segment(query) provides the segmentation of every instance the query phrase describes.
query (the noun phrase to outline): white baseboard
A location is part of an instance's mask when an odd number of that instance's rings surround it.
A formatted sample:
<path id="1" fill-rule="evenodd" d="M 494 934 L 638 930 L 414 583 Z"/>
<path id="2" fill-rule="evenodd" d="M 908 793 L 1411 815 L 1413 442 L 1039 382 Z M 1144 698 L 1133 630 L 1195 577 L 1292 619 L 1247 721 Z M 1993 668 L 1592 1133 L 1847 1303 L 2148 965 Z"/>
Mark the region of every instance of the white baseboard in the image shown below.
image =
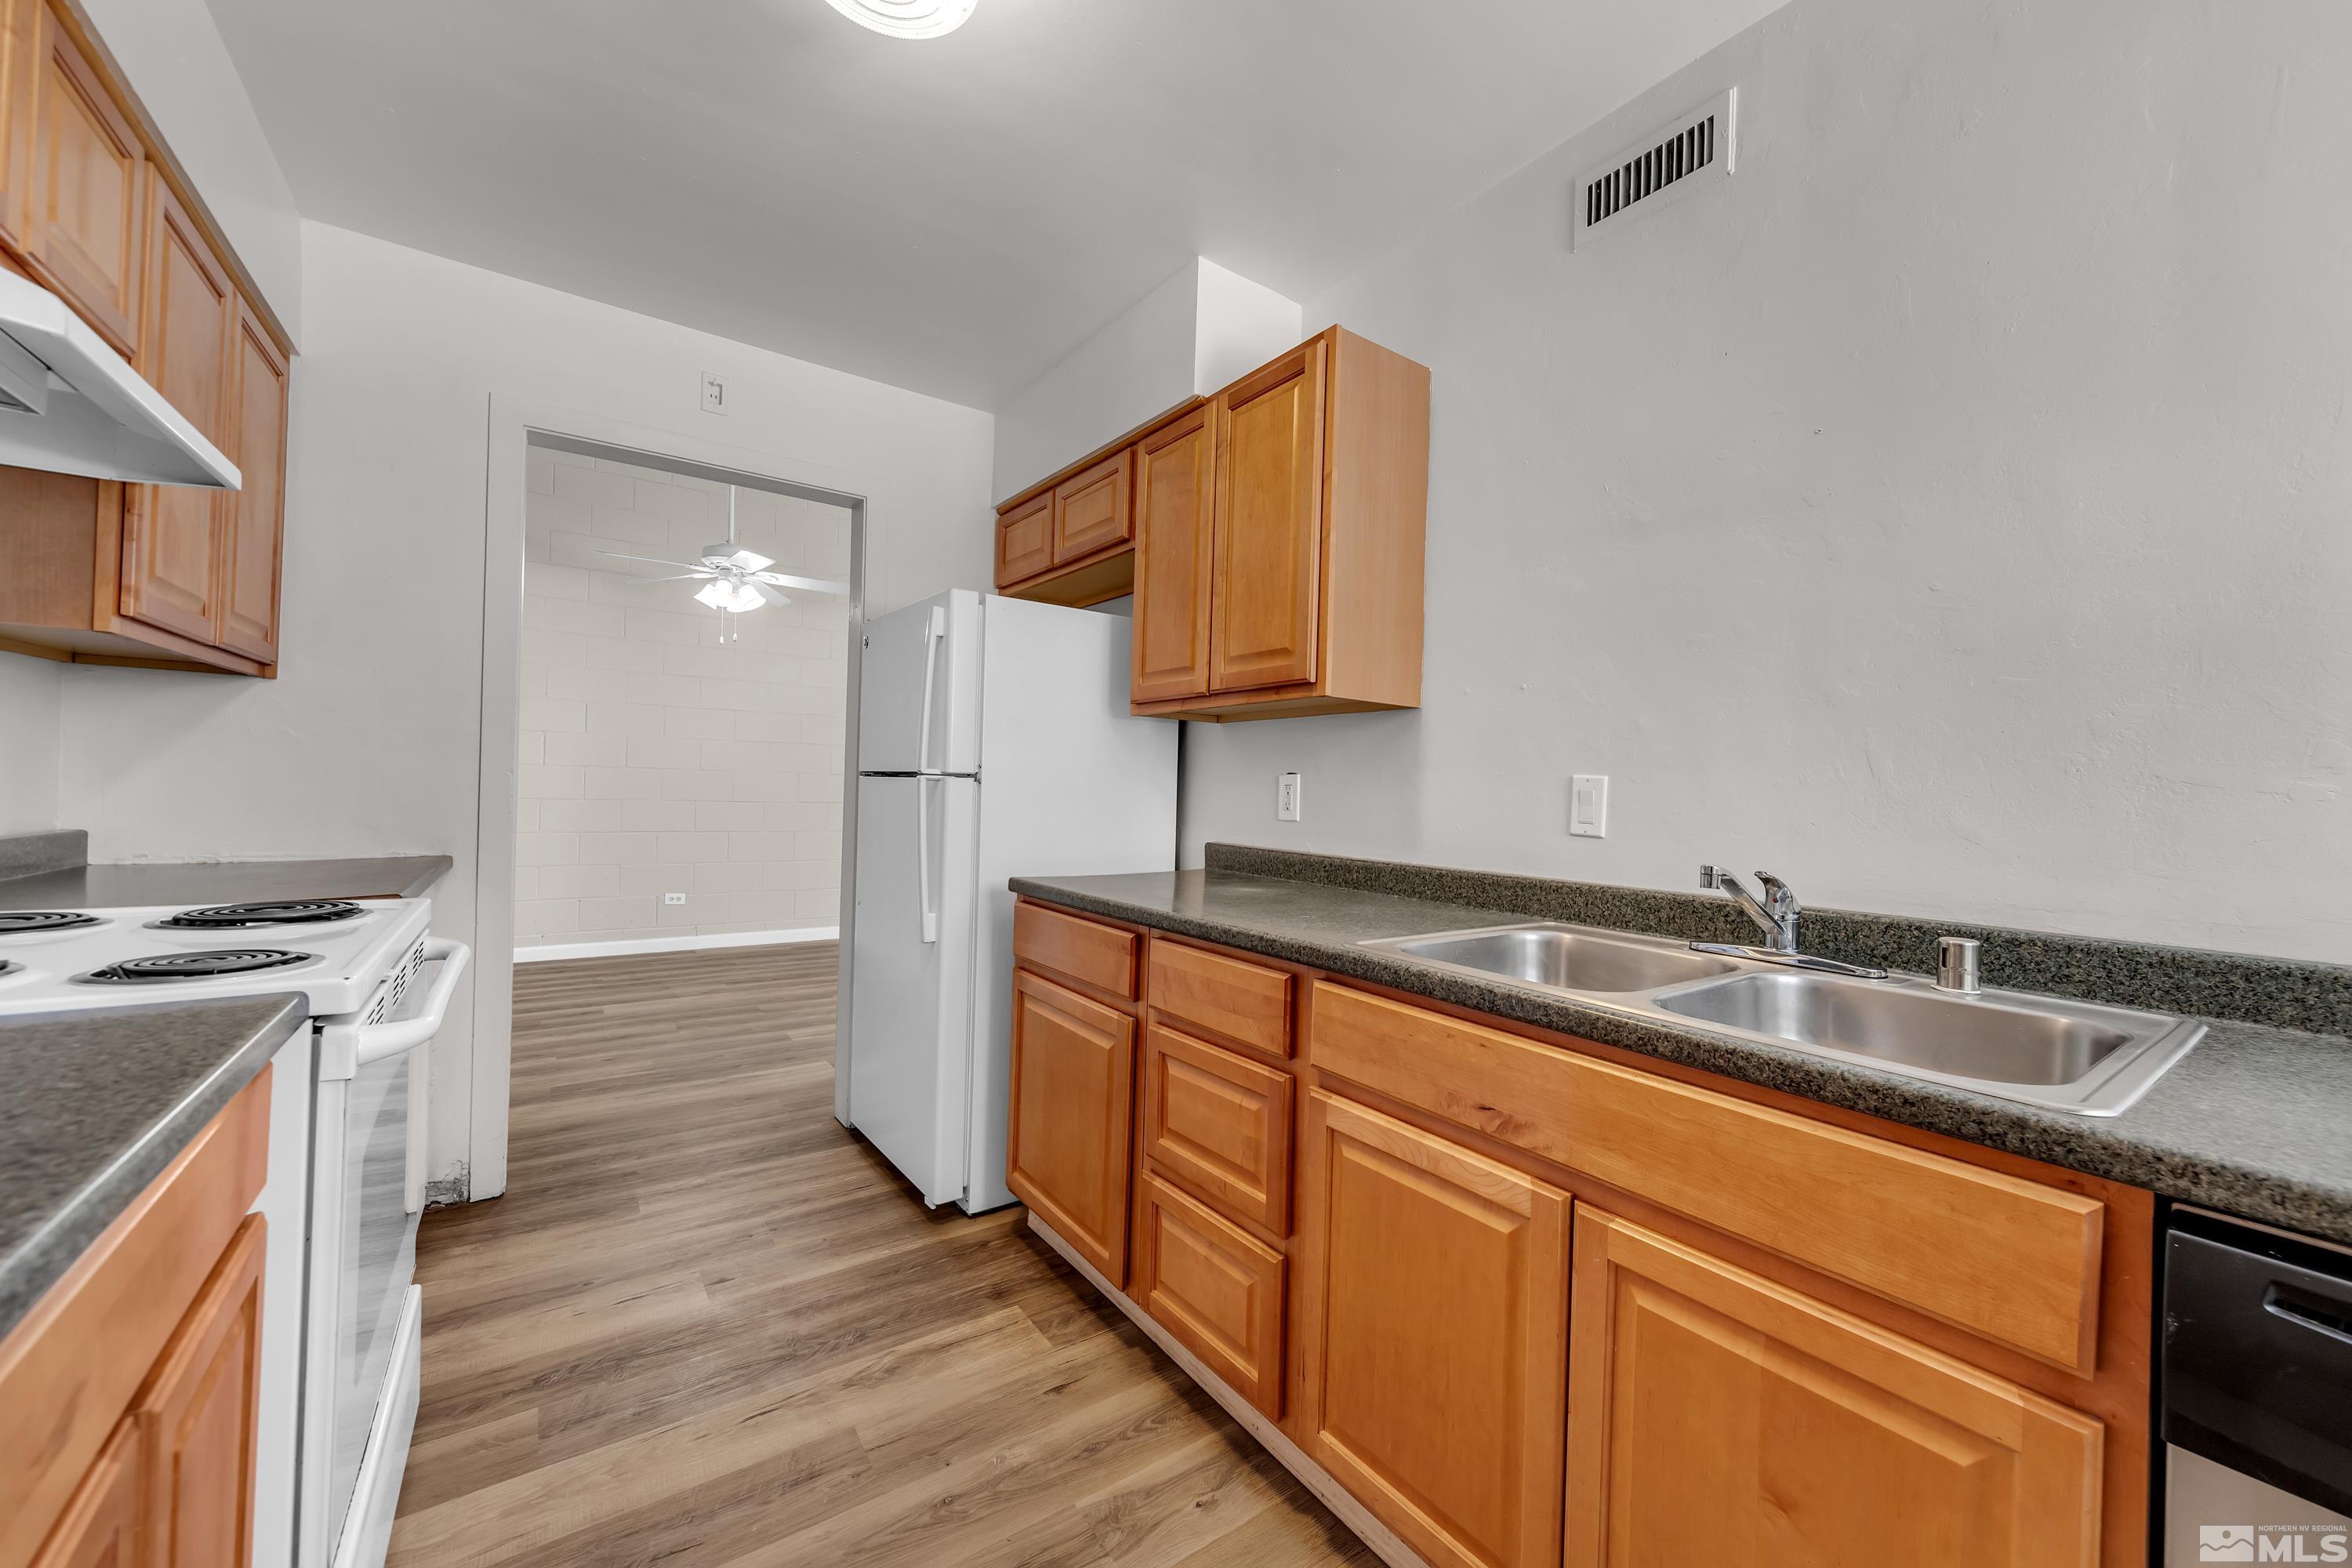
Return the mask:
<path id="1" fill-rule="evenodd" d="M 1377 1519 L 1327 1470 L 1314 1461 L 1278 1427 L 1177 1341 L 1134 1300 L 1115 1287 L 1033 1210 L 1027 1217 L 1027 1226 L 1150 1338 L 1155 1344 L 1313 1493 L 1390 1568 L 1431 1568 L 1431 1563 Z"/>
<path id="2" fill-rule="evenodd" d="M 516 963 L 710 949 L 773 945 L 836 940 L 839 933 L 837 925 L 756 931 L 704 934 L 689 933 L 672 937 L 641 938 L 519 947 L 513 952 Z"/>

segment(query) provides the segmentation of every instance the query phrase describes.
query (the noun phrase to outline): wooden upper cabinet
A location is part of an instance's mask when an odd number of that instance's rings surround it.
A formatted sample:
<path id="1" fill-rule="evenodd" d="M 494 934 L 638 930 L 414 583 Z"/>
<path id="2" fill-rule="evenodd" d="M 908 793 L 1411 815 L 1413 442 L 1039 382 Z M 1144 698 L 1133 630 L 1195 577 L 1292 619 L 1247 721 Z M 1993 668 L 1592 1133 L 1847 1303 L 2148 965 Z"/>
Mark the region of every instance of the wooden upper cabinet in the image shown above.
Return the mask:
<path id="1" fill-rule="evenodd" d="M 1210 688 L 1219 692 L 1314 680 L 1317 669 L 1322 529 L 1322 467 L 1328 349 L 1318 338 L 1227 389 L 1215 399 L 1215 496 Z"/>
<path id="2" fill-rule="evenodd" d="M 1547 1568 L 1559 1562 L 1565 1418 L 1569 1198 L 1536 1178 L 1319 1090 L 1309 1096 L 1301 1183 L 1301 1413 L 1307 1452 L 1436 1568 Z"/>
<path id="3" fill-rule="evenodd" d="M 1053 563 L 1053 494 L 1049 491 L 1034 497 L 1001 515 L 997 526 L 995 558 L 995 581 L 998 588 L 1009 587 L 1049 569 Z"/>
<path id="4" fill-rule="evenodd" d="M 289 363 L 250 307 L 240 301 L 229 357 L 229 395 L 232 405 L 230 456 L 241 469 L 243 489 L 218 497 L 222 517 L 219 643 L 233 651 L 271 665 L 277 659 L 289 395 Z"/>
<path id="5" fill-rule="evenodd" d="M 250 1563 L 258 1404 L 258 1352 L 266 1224 L 260 1215 L 247 1217 L 155 1367 L 131 1408 L 142 1449 L 146 1568 L 244 1568 Z"/>
<path id="6" fill-rule="evenodd" d="M 154 168 L 148 171 L 145 228 L 151 242 L 136 368 L 202 435 L 225 448 L 230 419 L 231 351 L 240 309 L 237 295 L 191 217 Z M 199 487 L 136 485 L 128 488 L 121 558 L 120 614 L 207 644 L 220 640 L 224 551 L 222 492 Z"/>
<path id="7" fill-rule="evenodd" d="M 1915 1568 L 2087 1568 L 2098 1552 L 2102 1428 L 2095 1420 L 1689 1247 L 1580 1205 L 1577 1207 L 1566 1556 L 1568 1568 L 1633 1563 L 1754 1564 L 1758 1568 L 1874 1568 L 1896 1560 Z"/>
<path id="8" fill-rule="evenodd" d="M 137 355 L 143 245 L 146 153 L 139 136 L 92 65 L 53 13 L 44 7 L 38 21 L 38 44 L 33 84 L 33 130 L 24 243 L 28 257 L 53 287 L 127 358 Z"/>
<path id="9" fill-rule="evenodd" d="M 0 241 L 21 250 L 25 241 L 27 184 L 31 177 L 37 56 L 44 7 L 43 0 L 0 0 Z"/>
<path id="10" fill-rule="evenodd" d="M 1007 1184 L 1116 1288 L 1125 1285 L 1131 1165 L 1135 1019 L 1024 969 L 1014 970 Z"/>
<path id="11" fill-rule="evenodd" d="M 1130 497 L 1131 452 L 1120 451 L 1056 485 L 1052 496 L 1052 559 L 1055 565 L 1067 564 L 1133 539 Z"/>
<path id="12" fill-rule="evenodd" d="M 1204 695 L 1209 689 L 1212 559 L 1213 542 L 1215 435 L 1213 405 L 1205 405 L 1139 441 L 1135 455 L 1135 535 L 1137 557 L 1132 635 L 1132 700 L 1140 702 Z"/>

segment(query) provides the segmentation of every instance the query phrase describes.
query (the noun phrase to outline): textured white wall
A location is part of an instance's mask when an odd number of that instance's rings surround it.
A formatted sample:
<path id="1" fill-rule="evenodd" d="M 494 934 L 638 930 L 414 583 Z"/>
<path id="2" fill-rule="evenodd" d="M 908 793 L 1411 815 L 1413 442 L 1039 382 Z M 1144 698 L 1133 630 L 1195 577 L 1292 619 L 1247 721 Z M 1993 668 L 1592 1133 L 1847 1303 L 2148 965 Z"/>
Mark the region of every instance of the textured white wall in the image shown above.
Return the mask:
<path id="1" fill-rule="evenodd" d="M 60 824 L 58 805 L 62 665 L 28 656 L 0 652 L 0 835 L 47 830 L 79 823 Z"/>
<path id="2" fill-rule="evenodd" d="M 676 568 L 618 558 L 606 551 L 690 561 L 728 533 L 727 487 L 716 481 L 570 452 L 534 448 L 528 454 L 520 711 L 515 934 L 519 946 L 835 926 L 839 918 L 847 674 L 847 599 L 793 590 L 785 604 L 731 617 L 722 643 L 718 615 L 692 599 L 696 582 L 664 581 Z M 736 539 L 791 574 L 846 583 L 850 575 L 851 516 L 845 508 L 748 489 L 737 491 Z"/>
<path id="3" fill-rule="evenodd" d="M 306 327 L 292 406 L 280 678 L 268 682 L 81 665 L 66 669 L 63 787 L 68 826 L 88 826 L 96 859 L 449 852 L 457 865 L 435 891 L 436 929 L 476 942 L 475 902 L 488 411 L 492 392 L 733 446 L 817 484 L 866 495 L 868 611 L 989 580 L 990 416 L 341 230 L 305 223 Z M 432 1174 L 447 1177 L 467 1144 L 471 1051 L 470 991 L 435 1047 Z M 697 408 L 700 371 L 727 374 L 732 414 L 707 416 Z"/>
<path id="4" fill-rule="evenodd" d="M 301 226 L 293 197 L 205 0 L 83 0 L 88 15 L 268 300 L 299 342 L 301 331 Z"/>
<path id="5" fill-rule="evenodd" d="M 2352 234 L 2352 9 L 2321 0 L 2221 8 L 2187 0 L 2007 0 L 1890 8 L 1873 0 L 1798 0 L 1307 305 L 1433 369 L 1425 708 L 1412 714 L 1194 727 L 1186 742 L 1186 853 L 1214 837 L 1684 889 L 1702 858 L 1777 870 L 1811 902 L 2344 961 L 2352 955 L 2352 297 L 2344 268 Z M 1580 168 L 1728 83 L 1741 94 L 1738 177 L 1571 254 L 1565 242 L 1570 183 Z M 1565 837 L 1567 779 L 1579 771 L 1612 776 L 1609 838 Z M 1273 821 L 1274 776 L 1305 772 L 1305 821 Z"/>

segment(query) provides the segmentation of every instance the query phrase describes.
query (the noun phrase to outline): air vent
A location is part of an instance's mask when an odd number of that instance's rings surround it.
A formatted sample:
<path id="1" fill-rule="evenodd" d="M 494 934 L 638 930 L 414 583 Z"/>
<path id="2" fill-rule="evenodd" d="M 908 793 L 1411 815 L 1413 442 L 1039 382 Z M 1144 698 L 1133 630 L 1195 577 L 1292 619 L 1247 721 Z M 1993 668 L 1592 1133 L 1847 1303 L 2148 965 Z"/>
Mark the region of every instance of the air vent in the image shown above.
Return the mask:
<path id="1" fill-rule="evenodd" d="M 1572 245 L 1581 245 L 1587 237 L 1627 224 L 1637 214 L 1652 212 L 1696 188 L 1730 175 L 1734 170 L 1736 89 L 1728 90 L 1589 171 L 1577 182 Z"/>

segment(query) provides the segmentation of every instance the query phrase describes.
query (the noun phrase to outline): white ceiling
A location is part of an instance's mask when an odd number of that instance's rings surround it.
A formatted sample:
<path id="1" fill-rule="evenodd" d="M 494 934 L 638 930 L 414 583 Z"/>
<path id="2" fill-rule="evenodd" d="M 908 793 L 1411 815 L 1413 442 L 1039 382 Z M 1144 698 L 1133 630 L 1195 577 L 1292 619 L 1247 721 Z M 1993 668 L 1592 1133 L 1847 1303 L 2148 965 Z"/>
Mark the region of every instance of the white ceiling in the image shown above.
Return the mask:
<path id="1" fill-rule="evenodd" d="M 1197 253 L 1296 298 L 1312 292 L 1775 7 L 1777 0 L 982 0 L 971 22 L 946 39 L 913 43 L 868 34 L 816 0 L 415 0 L 397 5 L 289 0 L 210 0 L 304 216 L 971 405 L 993 407 Z"/>

